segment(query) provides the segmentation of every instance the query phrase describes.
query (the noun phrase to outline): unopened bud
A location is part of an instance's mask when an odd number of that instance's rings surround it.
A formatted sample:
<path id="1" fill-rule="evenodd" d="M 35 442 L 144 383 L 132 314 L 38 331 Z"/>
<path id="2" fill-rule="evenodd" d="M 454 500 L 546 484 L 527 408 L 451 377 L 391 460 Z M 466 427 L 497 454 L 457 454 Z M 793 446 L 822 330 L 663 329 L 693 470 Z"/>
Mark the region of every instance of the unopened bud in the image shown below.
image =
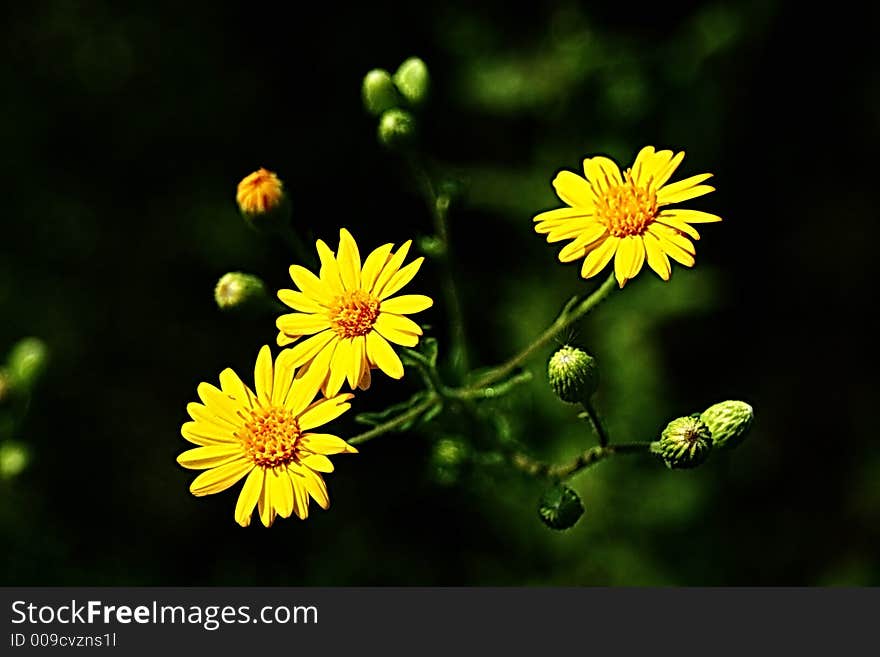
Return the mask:
<path id="1" fill-rule="evenodd" d="M 555 530 L 564 530 L 573 526 L 579 519 L 584 511 L 582 503 L 576 492 L 567 486 L 561 484 L 545 491 L 539 503 L 538 513 L 545 525 Z"/>
<path id="2" fill-rule="evenodd" d="M 398 107 L 402 104 L 402 99 L 389 73 L 383 69 L 373 69 L 365 75 L 362 85 L 362 98 L 365 109 L 372 115 L 377 116 L 390 109 Z"/>
<path id="3" fill-rule="evenodd" d="M 579 403 L 587 401 L 598 387 L 599 377 L 598 368 L 595 359 L 584 351 L 573 346 L 563 346 L 554 353 L 548 362 L 548 376 L 550 384 L 557 396 L 564 401 L 571 403 Z"/>
<path id="4" fill-rule="evenodd" d="M 411 106 L 418 107 L 427 99 L 429 88 L 429 75 L 427 67 L 423 60 L 417 57 L 410 57 L 402 63 L 394 75 L 393 80 L 401 94 Z"/>
<path id="5" fill-rule="evenodd" d="M 464 442 L 456 438 L 443 438 L 435 443 L 432 454 L 432 462 L 435 480 L 444 485 L 452 485 L 458 480 L 462 470 L 469 458 L 470 450 Z"/>
<path id="6" fill-rule="evenodd" d="M 8 371 L 8 386 L 15 389 L 30 390 L 37 382 L 44 372 L 48 361 L 48 349 L 45 343 L 37 338 L 29 337 L 18 341 L 13 347 L 9 355 L 7 363 Z"/>
<path id="7" fill-rule="evenodd" d="M 283 183 L 275 173 L 263 168 L 261 168 L 247 176 L 238 184 L 236 198 L 238 206 L 242 215 L 249 224 L 258 228 L 262 228 L 281 225 L 289 219 L 290 211 L 288 200 L 283 188 Z"/>
<path id="8" fill-rule="evenodd" d="M 5 442 L 0 447 L 0 477 L 6 479 L 11 478 L 21 473 L 27 466 L 30 460 L 30 455 L 28 450 L 24 445 L 14 442 Z"/>
<path id="9" fill-rule="evenodd" d="M 390 109 L 382 114 L 378 128 L 378 138 L 383 145 L 393 150 L 407 149 L 414 142 L 416 134 L 416 122 L 411 113 L 400 109 Z"/>
<path id="10" fill-rule="evenodd" d="M 729 449 L 737 446 L 743 441 L 753 422 L 754 414 L 752 406 L 745 402 L 731 400 L 718 403 L 705 410 L 701 415 L 701 419 L 709 428 L 711 432 L 714 446 L 723 449 Z"/>
<path id="11" fill-rule="evenodd" d="M 662 433 L 661 440 L 652 444 L 652 451 L 660 456 L 668 467 L 672 469 L 685 469 L 697 467 L 707 459 L 713 444 L 712 435 L 707 425 L 697 417 L 688 416 L 678 418 L 670 422 Z"/>
<path id="12" fill-rule="evenodd" d="M 215 301 L 220 309 L 226 311 L 233 311 L 256 312 L 270 310 L 272 303 L 262 280 L 256 276 L 240 272 L 230 272 L 220 278 L 215 288 Z"/>

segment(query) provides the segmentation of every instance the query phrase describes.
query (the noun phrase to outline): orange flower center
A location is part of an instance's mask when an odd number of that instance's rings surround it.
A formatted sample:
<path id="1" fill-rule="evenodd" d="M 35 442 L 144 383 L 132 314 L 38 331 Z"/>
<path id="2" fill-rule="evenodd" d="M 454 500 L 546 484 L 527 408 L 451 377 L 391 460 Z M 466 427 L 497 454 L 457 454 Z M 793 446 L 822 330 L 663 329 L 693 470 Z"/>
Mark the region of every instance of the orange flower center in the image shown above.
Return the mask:
<path id="1" fill-rule="evenodd" d="M 623 184 L 611 187 L 601 196 L 596 201 L 597 218 L 605 225 L 610 235 L 617 237 L 623 237 L 643 234 L 649 225 L 655 220 L 658 210 L 658 206 L 656 193 L 650 189 L 638 186 L 632 177 L 631 173 L 628 169 L 624 174 L 624 180 Z"/>
<path id="2" fill-rule="evenodd" d="M 294 416 L 284 408 L 271 407 L 253 409 L 241 432 L 237 434 L 248 457 L 257 465 L 264 468 L 272 468 L 290 463 L 297 458 L 297 446 L 301 431 Z"/>
<path id="3" fill-rule="evenodd" d="M 379 314 L 380 306 L 380 300 L 362 290 L 353 290 L 345 292 L 334 299 L 329 309 L 329 318 L 333 329 L 340 338 L 348 338 L 365 335 L 371 330 Z"/>
<path id="4" fill-rule="evenodd" d="M 244 178 L 238 185 L 236 199 L 241 210 L 246 213 L 253 214 L 260 214 L 268 212 L 279 205 L 283 192 L 282 183 L 276 174 L 264 168 L 260 169 Z"/>

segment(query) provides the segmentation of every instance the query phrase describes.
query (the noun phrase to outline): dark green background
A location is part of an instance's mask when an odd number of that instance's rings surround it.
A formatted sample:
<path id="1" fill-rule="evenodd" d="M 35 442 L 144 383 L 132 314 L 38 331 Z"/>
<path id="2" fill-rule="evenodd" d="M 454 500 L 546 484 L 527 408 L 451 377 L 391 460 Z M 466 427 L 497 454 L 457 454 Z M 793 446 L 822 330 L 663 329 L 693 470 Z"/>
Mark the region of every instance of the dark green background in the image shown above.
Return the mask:
<path id="1" fill-rule="evenodd" d="M 29 446 L 32 461 L 21 475 L 0 483 L 0 582 L 7 584 L 549 584 L 554 585 L 879 584 L 880 454 L 873 425 L 875 384 L 869 360 L 877 211 L 878 61 L 873 16 L 811 12 L 803 3 L 539 4 L 517 9 L 505 2 L 443 2 L 297 8 L 248 3 L 20 3 L 2 16 L 0 139 L 3 194 L 0 239 L 0 353 L 25 334 L 43 337 L 52 351 L 51 367 L 14 439 Z M 626 165 L 643 144 L 687 150 L 682 176 L 712 170 L 718 192 L 688 205 L 721 214 L 725 222 L 704 227 L 694 270 L 676 267 L 668 285 L 646 271 L 566 336 L 598 357 L 604 381 L 597 400 L 616 440 L 652 439 L 669 419 L 733 397 L 755 406 L 756 426 L 744 446 L 690 473 L 669 472 L 649 458 L 616 458 L 574 480 L 587 512 L 574 531 L 555 534 L 541 525 L 534 510 L 541 486 L 505 469 L 471 468 L 452 485 L 433 471 L 431 434 L 385 435 L 354 456 L 340 456 L 329 480 L 331 510 L 242 530 L 232 521 L 236 491 L 196 500 L 174 457 L 187 446 L 178 432 L 197 385 L 229 365 L 247 375 L 260 345 L 274 342 L 273 317 L 252 321 L 224 316 L 213 306 L 212 285 L 229 269 L 256 272 L 274 289 L 285 286 L 290 256 L 284 246 L 250 231 L 233 204 L 236 181 L 260 165 L 275 170 L 285 180 L 301 235 L 335 243 L 339 225 L 351 228 L 363 250 L 430 232 L 430 218 L 400 162 L 375 142 L 375 121 L 360 108 L 360 78 L 373 66 L 392 69 L 412 53 L 425 58 L 433 77 L 433 100 L 419 119 L 434 168 L 461 179 L 465 190 L 450 219 L 476 365 L 497 363 L 530 340 L 569 297 L 588 287 L 530 227 L 533 213 L 557 205 L 549 180 L 559 168 L 576 169 L 584 155 L 607 153 Z M 536 379 L 497 410 L 511 415 L 518 437 L 540 456 L 563 461 L 592 441 L 572 408 L 556 402 L 542 381 L 547 349 L 530 364 Z M 377 410 L 415 390 L 415 376 L 398 383 L 378 376 L 372 390 L 356 398 L 356 411 Z M 408 290 L 439 296 L 436 266 L 429 262 Z M 421 315 L 445 344 L 443 306 Z M 336 425 L 342 436 L 361 430 L 347 417 Z"/>

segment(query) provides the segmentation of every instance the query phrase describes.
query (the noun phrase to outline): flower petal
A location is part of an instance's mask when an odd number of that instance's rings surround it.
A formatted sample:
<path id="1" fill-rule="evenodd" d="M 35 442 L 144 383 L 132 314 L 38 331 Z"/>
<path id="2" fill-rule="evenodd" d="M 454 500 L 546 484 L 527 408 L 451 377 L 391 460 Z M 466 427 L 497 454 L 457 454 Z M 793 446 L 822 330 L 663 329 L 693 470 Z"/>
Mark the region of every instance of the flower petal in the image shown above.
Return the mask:
<path id="1" fill-rule="evenodd" d="M 261 403 L 268 405 L 271 401 L 271 395 L 273 387 L 273 365 L 271 351 L 268 346 L 263 346 L 259 352 L 255 367 L 254 373 L 257 397 Z"/>
<path id="2" fill-rule="evenodd" d="M 279 515 L 284 518 L 288 518 L 294 510 L 294 498 L 293 485 L 286 468 L 273 468 L 268 470 L 266 475 L 267 483 L 272 487 L 271 496 L 271 500 L 274 507 Z"/>
<path id="3" fill-rule="evenodd" d="M 615 261 L 615 274 L 618 282 L 621 288 L 630 280 L 636 276 L 643 266 L 645 258 L 645 248 L 641 236 L 635 235 L 621 239 L 616 252 Z"/>
<path id="4" fill-rule="evenodd" d="M 334 466 L 328 458 L 322 454 L 312 454 L 302 459 L 301 463 L 313 470 L 324 473 L 330 473 L 334 471 Z"/>
<path id="5" fill-rule="evenodd" d="M 698 231 L 687 223 L 671 216 L 665 215 L 661 212 L 656 221 L 687 235 L 695 240 L 699 240 L 700 236 Z"/>
<path id="6" fill-rule="evenodd" d="M 362 289 L 368 292 L 372 292 L 376 280 L 389 260 L 390 255 L 393 245 L 389 243 L 381 246 L 370 253 L 363 265 L 361 276 L 361 285 Z"/>
<path id="7" fill-rule="evenodd" d="M 320 400 L 314 403 L 309 407 L 298 417 L 297 421 L 299 426 L 302 431 L 308 431 L 313 428 L 323 425 L 337 418 L 345 412 L 352 406 L 348 401 L 354 397 L 351 393 L 344 393 L 330 398 Z"/>
<path id="8" fill-rule="evenodd" d="M 214 468 L 243 457 L 241 445 L 230 442 L 222 444 L 198 447 L 181 453 L 177 458 L 177 462 L 185 468 L 199 470 Z"/>
<path id="9" fill-rule="evenodd" d="M 591 216 L 586 218 L 573 219 L 549 231 L 546 238 L 548 243 L 554 243 L 575 237 L 587 230 L 595 230 L 594 226 L 603 226 Z"/>
<path id="10" fill-rule="evenodd" d="M 551 223 L 563 221 L 569 219 L 592 216 L 593 210 L 589 209 L 574 207 L 564 207 L 542 212 L 533 217 L 533 222 L 540 224 L 543 223 Z M 536 232 L 547 232 L 540 230 L 536 227 Z"/>
<path id="11" fill-rule="evenodd" d="M 309 314 L 294 313 L 282 315 L 276 319 L 276 325 L 279 330 L 288 335 L 295 336 L 311 335 L 324 330 L 331 326 L 329 319 L 325 314 Z"/>
<path id="12" fill-rule="evenodd" d="M 240 402 L 243 407 L 253 408 L 254 395 L 231 368 L 226 368 L 221 372 L 220 377 L 221 388 L 222 392 Z"/>
<path id="13" fill-rule="evenodd" d="M 375 331 L 371 331 L 366 337 L 367 354 L 371 362 L 372 362 L 387 375 L 393 378 L 398 379 L 402 378 L 404 373 L 403 366 L 399 358 L 385 338 Z"/>
<path id="14" fill-rule="evenodd" d="M 295 367 L 299 367 L 305 363 L 315 358 L 326 345 L 337 336 L 332 330 L 326 330 L 308 338 L 294 347 L 285 351 L 290 352 L 291 364 Z"/>
<path id="15" fill-rule="evenodd" d="M 262 490 L 264 482 L 265 470 L 256 466 L 250 472 L 240 492 L 235 509 L 235 520 L 240 526 L 245 527 L 250 524 L 252 514 Z"/>
<path id="16" fill-rule="evenodd" d="M 671 233 L 662 231 L 665 227 L 655 223 L 650 226 L 648 231 L 657 238 L 660 245 L 664 252 L 670 257 L 685 266 L 690 267 L 695 264 L 695 259 L 693 249 L 693 245 L 687 239 L 676 234 L 675 237 L 683 240 L 691 246 L 691 250 L 686 250 L 680 245 L 670 239 Z"/>
<path id="17" fill-rule="evenodd" d="M 278 291 L 277 296 L 284 304 L 295 310 L 305 313 L 319 313 L 326 312 L 326 308 L 314 299 L 301 292 L 288 289 L 283 289 Z"/>
<path id="18" fill-rule="evenodd" d="M 295 367 L 293 363 L 293 356 L 292 349 L 281 350 L 275 361 L 272 393 L 271 398 L 274 405 L 284 405 L 295 375 Z"/>
<path id="19" fill-rule="evenodd" d="M 310 271 L 299 265 L 291 265 L 289 269 L 290 276 L 299 289 L 307 296 L 325 306 L 329 306 L 332 302 L 334 296 L 330 287 L 320 281 L 321 280 Z"/>
<path id="20" fill-rule="evenodd" d="M 595 195 L 588 181 L 575 173 L 567 170 L 563 170 L 556 175 L 552 183 L 558 197 L 570 206 L 581 209 L 586 208 L 593 208 L 595 201 Z"/>
<path id="21" fill-rule="evenodd" d="M 399 296 L 381 301 L 380 310 L 384 312 L 399 314 L 411 314 L 423 311 L 429 308 L 433 305 L 433 301 L 429 296 L 414 294 Z"/>
<path id="22" fill-rule="evenodd" d="M 559 253 L 558 257 L 561 262 L 569 262 L 575 260 L 584 256 L 589 249 L 587 248 L 606 234 L 606 230 L 604 225 L 595 222 L 593 225 L 581 232 L 576 239 L 564 247 Z"/>
<path id="23" fill-rule="evenodd" d="M 675 208 L 677 209 L 666 209 L 661 212 L 661 216 L 674 218 L 689 223 L 710 223 L 723 221 L 720 216 L 696 210 L 684 209 Z"/>
<path id="24" fill-rule="evenodd" d="M 663 187 L 657 191 L 658 205 L 665 205 L 685 201 L 708 193 L 714 191 L 714 187 L 698 184 L 713 176 L 710 172 L 690 177 Z"/>
<path id="25" fill-rule="evenodd" d="M 357 244 L 347 229 L 341 227 L 340 232 L 339 250 L 338 248 L 337 259 L 343 284 L 347 290 L 354 290 L 360 288 L 361 270 L 361 262 Z"/>
<path id="26" fill-rule="evenodd" d="M 330 502 L 326 484 L 320 474 L 314 472 L 305 468 L 302 472 L 303 481 L 308 492 L 320 507 L 325 510 L 329 508 Z"/>
<path id="27" fill-rule="evenodd" d="M 357 336 L 351 339 L 351 349 L 349 367 L 346 374 L 349 386 L 352 390 L 358 385 L 364 368 L 368 367 L 366 360 L 365 336 Z"/>
<path id="28" fill-rule="evenodd" d="M 285 402 L 285 408 L 295 416 L 312 403 L 320 388 L 324 385 L 330 370 L 330 364 L 338 342 L 334 340 L 327 344 L 312 361 L 298 371 Z"/>
<path id="29" fill-rule="evenodd" d="M 671 266 L 668 258 L 659 240 L 653 233 L 648 232 L 643 235 L 648 265 L 665 281 L 669 280 L 671 273 Z"/>
<path id="30" fill-rule="evenodd" d="M 581 276 L 586 279 L 596 275 L 605 267 L 614 255 L 615 251 L 620 240 L 619 237 L 609 236 L 588 253 L 585 258 L 581 268 Z"/>
<path id="31" fill-rule="evenodd" d="M 619 167 L 613 160 L 603 156 L 597 156 L 585 159 L 583 163 L 585 173 L 588 180 L 596 189 L 598 193 L 607 191 L 611 187 L 621 185 L 623 181 Z"/>
<path id="32" fill-rule="evenodd" d="M 309 497 L 302 472 L 305 469 L 295 464 L 288 465 L 288 473 L 290 477 L 294 496 L 294 512 L 302 521 L 308 517 Z"/>
<path id="33" fill-rule="evenodd" d="M 196 496 L 203 496 L 220 492 L 230 487 L 251 471 L 255 466 L 253 462 L 242 458 L 205 471 L 196 477 L 190 485 L 190 492 Z"/>
<path id="34" fill-rule="evenodd" d="M 419 336 L 423 334 L 422 328 L 408 317 L 387 312 L 380 312 L 375 321 L 374 328 L 387 338 L 386 332 L 399 332 Z"/>
<path id="35" fill-rule="evenodd" d="M 232 434 L 236 429 L 230 426 L 228 428 L 220 427 L 212 423 L 200 422 L 187 422 L 182 425 L 181 429 L 181 433 L 184 438 L 190 442 L 201 446 L 218 445 L 239 442 Z"/>
<path id="36" fill-rule="evenodd" d="M 320 280 L 331 290 L 334 295 L 341 295 L 344 291 L 340 270 L 335 254 L 324 241 L 320 239 L 316 241 L 316 245 L 321 265 L 319 273 Z"/>
<path id="37" fill-rule="evenodd" d="M 661 189 L 674 173 L 685 157 L 685 152 L 681 151 L 674 155 L 665 166 L 658 169 L 657 173 L 652 182 L 652 187 L 656 190 Z"/>
<path id="38" fill-rule="evenodd" d="M 302 446 L 309 451 L 317 454 L 330 455 L 344 453 L 357 453 L 357 449 L 340 438 L 332 434 L 310 433 L 303 433 L 300 439 Z"/>
<path id="39" fill-rule="evenodd" d="M 378 296 L 379 293 L 399 270 L 408 253 L 413 240 L 408 240 L 389 258 L 378 275 L 370 291 L 373 296 Z"/>
<path id="40" fill-rule="evenodd" d="M 275 520 L 276 514 L 272 501 L 272 487 L 269 478 L 269 474 L 266 472 L 260 497 L 258 499 L 258 513 L 262 522 L 265 527 L 270 527 Z"/>
<path id="41" fill-rule="evenodd" d="M 412 280 L 419 270 L 424 261 L 424 257 L 419 257 L 404 267 L 398 270 L 381 290 L 381 292 L 377 291 L 377 295 L 380 301 L 390 297 L 396 293 Z"/>
<path id="42" fill-rule="evenodd" d="M 197 387 L 197 392 L 200 398 L 212 414 L 219 420 L 223 420 L 229 423 L 233 426 L 238 426 L 238 411 L 246 405 L 208 383 L 202 382 Z M 221 426 L 223 422 L 218 422 Z"/>
<path id="43" fill-rule="evenodd" d="M 337 340 L 336 348 L 330 363 L 330 373 L 325 394 L 328 396 L 333 396 L 337 394 L 341 388 L 351 364 L 352 354 L 352 340 L 348 338 Z"/>

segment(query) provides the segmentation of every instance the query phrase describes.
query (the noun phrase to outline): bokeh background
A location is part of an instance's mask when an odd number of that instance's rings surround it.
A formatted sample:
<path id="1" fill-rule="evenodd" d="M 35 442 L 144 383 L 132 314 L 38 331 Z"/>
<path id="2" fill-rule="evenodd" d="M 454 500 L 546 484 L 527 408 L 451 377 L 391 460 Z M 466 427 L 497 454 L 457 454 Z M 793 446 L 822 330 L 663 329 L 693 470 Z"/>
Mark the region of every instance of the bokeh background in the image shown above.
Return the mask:
<path id="1" fill-rule="evenodd" d="M 3 9 L 0 126 L 3 203 L 0 237 L 0 359 L 23 336 L 40 337 L 51 359 L 22 419 L 1 424 L 0 442 L 27 454 L 27 463 L 6 463 L 0 486 L 0 583 L 102 585 L 391 585 L 868 585 L 880 583 L 880 444 L 876 441 L 874 366 L 869 366 L 877 210 L 878 58 L 873 16 L 809 9 L 805 3 L 529 3 L 442 1 L 351 6 L 190 3 L 20 3 Z M 672 418 L 732 397 L 753 403 L 757 421 L 746 444 L 692 472 L 669 472 L 651 458 L 613 458 L 573 480 L 587 511 L 571 532 L 550 532 L 536 517 L 540 484 L 501 467 L 438 468 L 434 452 L 439 436 L 421 431 L 386 436 L 335 462 L 329 511 L 243 530 L 233 522 L 234 491 L 196 500 L 186 490 L 193 475 L 174 462 L 186 445 L 178 432 L 197 385 L 229 365 L 247 373 L 261 344 L 274 342 L 273 317 L 254 320 L 223 315 L 213 303 L 213 285 L 226 270 L 256 272 L 274 289 L 287 285 L 288 248 L 249 229 L 238 215 L 233 196 L 237 180 L 261 165 L 278 172 L 288 186 L 298 231 L 335 243 L 339 225 L 351 228 L 363 249 L 430 233 L 430 218 L 404 166 L 375 140 L 375 121 L 360 106 L 361 77 L 374 66 L 393 70 L 409 55 L 421 55 L 432 71 L 432 99 L 419 119 L 433 171 L 459 180 L 462 191 L 451 212 L 451 228 L 475 366 L 497 363 L 528 342 L 585 283 L 530 227 L 533 213 L 557 205 L 549 182 L 559 168 L 576 169 L 584 155 L 606 153 L 626 164 L 643 144 L 687 150 L 682 174 L 714 171 L 717 192 L 690 205 L 722 214 L 726 222 L 705 227 L 694 270 L 677 267 L 668 285 L 645 272 L 565 336 L 598 357 L 604 381 L 597 402 L 616 440 L 651 439 Z M 517 437 L 540 457 L 564 461 L 592 440 L 572 408 L 556 401 L 544 382 L 547 349 L 529 364 L 536 379 L 499 404 Z M 416 390 L 417 376 L 399 382 L 383 378 L 356 400 L 356 411 L 378 410 Z M 410 289 L 439 296 L 436 266 L 429 263 Z M 443 307 L 421 316 L 445 344 Z M 363 428 L 343 417 L 338 432 L 350 436 Z M 462 423 L 459 440 L 486 440 Z"/>

